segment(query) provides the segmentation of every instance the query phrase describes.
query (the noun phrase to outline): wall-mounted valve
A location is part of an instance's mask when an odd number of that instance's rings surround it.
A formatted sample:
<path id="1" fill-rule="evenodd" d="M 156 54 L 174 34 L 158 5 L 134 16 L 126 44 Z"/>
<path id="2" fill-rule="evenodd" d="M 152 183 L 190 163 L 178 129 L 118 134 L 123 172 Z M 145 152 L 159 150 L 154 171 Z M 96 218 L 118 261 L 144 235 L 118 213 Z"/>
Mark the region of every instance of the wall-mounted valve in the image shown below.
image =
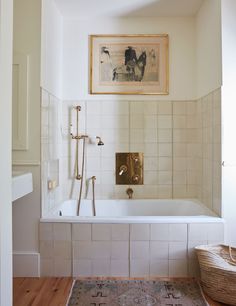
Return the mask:
<path id="1" fill-rule="evenodd" d="M 143 183 L 143 153 L 116 153 L 116 184 L 123 185 L 142 185 Z"/>

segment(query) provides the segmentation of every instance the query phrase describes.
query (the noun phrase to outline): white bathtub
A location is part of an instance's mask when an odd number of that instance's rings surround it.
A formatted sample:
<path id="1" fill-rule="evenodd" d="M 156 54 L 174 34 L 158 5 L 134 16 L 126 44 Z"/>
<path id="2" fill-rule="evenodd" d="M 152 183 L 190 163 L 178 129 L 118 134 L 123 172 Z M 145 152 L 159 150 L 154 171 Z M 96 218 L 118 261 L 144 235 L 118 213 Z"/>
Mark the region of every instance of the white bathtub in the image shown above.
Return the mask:
<path id="1" fill-rule="evenodd" d="M 161 200 L 157 199 L 139 200 L 134 199 L 130 200 L 115 200 L 96 200 L 96 217 L 93 216 L 92 211 L 92 200 L 85 200 L 81 201 L 80 217 L 76 215 L 77 209 L 77 200 L 69 200 L 64 202 L 48 215 L 41 219 L 41 221 L 48 222 L 68 222 L 113 223 L 164 223 L 169 221 L 173 223 L 194 222 L 213 222 L 222 221 L 218 216 L 197 200 L 178 199 L 172 200 Z"/>
<path id="2" fill-rule="evenodd" d="M 40 246 L 41 276 L 55 276 L 94 277 L 100 276 L 125 277 L 195 277 L 199 275 L 199 270 L 197 260 L 193 250 L 195 246 L 201 244 L 224 243 L 224 220 L 218 217 L 198 201 L 194 200 L 96 200 L 97 217 L 92 217 L 92 202 L 87 200 L 81 202 L 81 215 L 76 217 L 77 201 L 67 201 L 61 204 L 58 208 L 42 218 L 40 224 Z"/>

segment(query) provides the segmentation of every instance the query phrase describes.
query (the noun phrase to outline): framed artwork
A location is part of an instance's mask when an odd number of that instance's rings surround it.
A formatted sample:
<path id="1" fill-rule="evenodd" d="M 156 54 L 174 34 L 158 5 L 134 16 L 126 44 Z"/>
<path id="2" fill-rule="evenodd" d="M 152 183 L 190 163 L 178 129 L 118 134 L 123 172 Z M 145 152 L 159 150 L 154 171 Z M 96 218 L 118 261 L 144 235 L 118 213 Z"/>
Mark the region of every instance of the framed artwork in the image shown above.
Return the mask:
<path id="1" fill-rule="evenodd" d="M 164 95 L 168 94 L 169 73 L 168 68 L 168 43 L 169 39 L 167 34 L 159 35 L 90 35 L 90 42 L 91 57 L 90 64 L 90 94 L 131 94 L 154 95 Z"/>

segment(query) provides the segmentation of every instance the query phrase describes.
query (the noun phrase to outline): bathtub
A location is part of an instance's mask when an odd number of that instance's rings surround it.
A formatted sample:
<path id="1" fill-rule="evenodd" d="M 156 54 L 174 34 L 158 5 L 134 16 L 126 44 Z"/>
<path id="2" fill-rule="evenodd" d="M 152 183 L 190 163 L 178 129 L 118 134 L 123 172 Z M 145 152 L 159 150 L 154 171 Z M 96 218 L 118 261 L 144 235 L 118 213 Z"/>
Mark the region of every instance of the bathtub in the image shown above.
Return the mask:
<path id="1" fill-rule="evenodd" d="M 96 217 L 92 217 L 92 204 L 90 200 L 82 200 L 80 216 L 76 216 L 77 201 L 66 201 L 60 205 L 53 211 L 41 218 L 39 235 L 40 243 L 41 276 L 51 276 L 96 277 L 100 276 L 123 277 L 199 277 L 199 268 L 194 250 L 195 246 L 202 244 L 224 243 L 224 220 L 217 216 L 197 200 L 135 200 L 96 200 Z"/>
<path id="2" fill-rule="evenodd" d="M 172 200 L 161 200 L 155 199 L 141 200 L 137 199 L 127 200 L 115 200 L 97 200 L 95 205 L 96 207 L 96 215 L 94 218 L 92 211 L 92 200 L 81 200 L 80 216 L 77 216 L 77 200 L 69 200 L 62 203 L 58 207 L 43 218 L 42 221 L 46 222 L 50 221 L 55 222 L 84 222 L 107 223 L 105 222 L 114 223 L 141 223 L 152 222 L 156 223 L 161 222 L 166 222 L 170 221 L 176 223 L 182 223 L 184 220 L 190 222 L 200 222 L 204 221 L 211 222 L 220 222 L 221 220 L 218 216 L 197 200 L 176 199 Z"/>

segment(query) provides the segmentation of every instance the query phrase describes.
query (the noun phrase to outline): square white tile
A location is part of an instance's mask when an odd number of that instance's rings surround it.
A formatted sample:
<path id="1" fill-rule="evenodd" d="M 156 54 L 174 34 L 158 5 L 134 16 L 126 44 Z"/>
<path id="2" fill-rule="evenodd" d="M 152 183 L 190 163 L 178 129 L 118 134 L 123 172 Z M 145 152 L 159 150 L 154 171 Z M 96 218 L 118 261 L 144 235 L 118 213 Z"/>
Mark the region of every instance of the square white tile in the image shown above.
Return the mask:
<path id="1" fill-rule="evenodd" d="M 188 276 L 187 261 L 188 260 L 181 259 L 178 259 L 174 260 L 169 260 L 169 277 L 186 277 Z"/>
<path id="2" fill-rule="evenodd" d="M 112 230 L 111 224 L 92 224 L 92 240 L 111 240 L 111 228 Z"/>
<path id="3" fill-rule="evenodd" d="M 39 225 L 39 232 L 40 240 L 53 240 L 53 223 L 44 223 L 42 221 Z"/>
<path id="4" fill-rule="evenodd" d="M 193 224 L 189 224 L 189 241 L 207 241 L 208 237 L 208 233 L 207 235 L 208 229 L 208 224 L 206 223 L 191 223 Z"/>
<path id="5" fill-rule="evenodd" d="M 224 223 L 210 223 L 208 226 L 208 241 L 224 241 Z"/>
<path id="6" fill-rule="evenodd" d="M 169 261 L 167 260 L 151 260 L 150 265 L 150 277 L 168 277 L 169 273 L 168 272 L 168 265 Z"/>
<path id="7" fill-rule="evenodd" d="M 56 240 L 70 241 L 71 239 L 71 224 L 63 223 L 53 223 L 53 239 Z"/>
<path id="8" fill-rule="evenodd" d="M 172 116 L 170 115 L 158 115 L 157 124 L 158 128 L 164 129 L 168 128 L 172 128 Z"/>
<path id="9" fill-rule="evenodd" d="M 130 128 L 133 129 L 140 129 L 144 128 L 144 118 L 143 114 L 131 114 L 130 119 Z"/>
<path id="10" fill-rule="evenodd" d="M 169 259 L 186 259 L 187 257 L 187 242 L 170 242 L 169 245 Z"/>
<path id="11" fill-rule="evenodd" d="M 92 275 L 95 276 L 110 276 L 110 271 L 111 261 L 107 259 L 96 259 L 92 260 Z"/>
<path id="12" fill-rule="evenodd" d="M 82 240 L 86 241 L 91 240 L 91 224 L 72 224 L 72 240 Z"/>
<path id="13" fill-rule="evenodd" d="M 84 259 L 80 259 L 82 260 L 74 260 L 73 263 L 73 277 L 91 277 L 92 275 L 92 261 L 90 260 Z"/>
<path id="14" fill-rule="evenodd" d="M 127 260 L 112 259 L 111 262 L 111 276 L 114 277 L 129 277 L 129 261 Z"/>
<path id="15" fill-rule="evenodd" d="M 40 256 L 41 260 L 42 258 L 45 259 L 49 259 L 53 257 L 53 241 L 51 240 L 47 240 L 43 241 L 40 241 Z"/>
<path id="16" fill-rule="evenodd" d="M 187 224 L 170 224 L 169 229 L 169 240 L 172 241 L 187 241 Z"/>
<path id="17" fill-rule="evenodd" d="M 53 267 L 54 269 L 53 259 L 45 259 L 41 257 L 40 262 L 40 276 L 43 277 L 51 277 L 54 275 L 54 271 Z"/>
<path id="18" fill-rule="evenodd" d="M 143 114 L 144 112 L 145 107 L 144 106 L 144 102 L 142 101 L 134 101 L 130 102 L 130 113 L 133 114 Z"/>
<path id="19" fill-rule="evenodd" d="M 73 259 L 91 259 L 92 257 L 92 253 L 93 251 L 92 246 L 92 242 L 90 241 L 74 241 L 72 246 L 73 248 Z"/>
<path id="20" fill-rule="evenodd" d="M 130 255 L 132 259 L 145 259 L 149 258 L 149 251 L 150 247 L 149 245 L 149 241 L 131 241 L 130 248 Z"/>
<path id="21" fill-rule="evenodd" d="M 54 277 L 70 277 L 72 274 L 71 264 L 71 260 L 69 259 L 63 259 L 59 258 L 54 260 Z"/>
<path id="22" fill-rule="evenodd" d="M 149 260 L 141 259 L 134 259 L 136 260 L 131 260 L 130 265 L 130 277 L 145 277 L 149 276 Z"/>
<path id="23" fill-rule="evenodd" d="M 112 224 L 112 240 L 116 240 L 127 241 L 129 240 L 129 224 Z"/>
<path id="24" fill-rule="evenodd" d="M 141 240 L 141 241 L 145 240 L 149 240 L 150 238 L 150 225 L 148 224 L 131 224 L 130 227 L 130 239 L 133 240 Z"/>
<path id="25" fill-rule="evenodd" d="M 109 241 L 93 241 L 92 244 L 92 258 L 95 259 L 107 259 L 111 258 L 111 242 Z"/>
<path id="26" fill-rule="evenodd" d="M 168 115 L 172 114 L 172 102 L 168 101 L 159 101 L 158 104 L 158 114 L 161 115 Z"/>
<path id="27" fill-rule="evenodd" d="M 54 241 L 54 250 L 53 254 L 54 258 L 58 258 L 69 259 L 71 258 L 71 241 Z"/>
<path id="28" fill-rule="evenodd" d="M 151 224 L 151 235 L 150 239 L 153 240 L 164 241 L 168 241 L 169 237 L 169 224 L 160 224 L 156 223 L 158 224 Z"/>
<path id="29" fill-rule="evenodd" d="M 159 157 L 171 157 L 173 155 L 172 152 L 172 143 L 159 143 L 158 146 L 158 153 Z"/>
<path id="30" fill-rule="evenodd" d="M 156 115 L 157 113 L 157 104 L 158 106 L 157 102 L 153 101 L 145 101 L 144 113 L 147 115 Z"/>
<path id="31" fill-rule="evenodd" d="M 151 260 L 156 260 L 165 259 L 167 260 L 169 256 L 169 247 L 168 242 L 156 241 L 150 241 L 150 256 Z"/>
<path id="32" fill-rule="evenodd" d="M 111 246 L 111 258 L 114 259 L 126 259 L 126 261 L 129 257 L 129 242 L 127 241 L 112 241 Z"/>

